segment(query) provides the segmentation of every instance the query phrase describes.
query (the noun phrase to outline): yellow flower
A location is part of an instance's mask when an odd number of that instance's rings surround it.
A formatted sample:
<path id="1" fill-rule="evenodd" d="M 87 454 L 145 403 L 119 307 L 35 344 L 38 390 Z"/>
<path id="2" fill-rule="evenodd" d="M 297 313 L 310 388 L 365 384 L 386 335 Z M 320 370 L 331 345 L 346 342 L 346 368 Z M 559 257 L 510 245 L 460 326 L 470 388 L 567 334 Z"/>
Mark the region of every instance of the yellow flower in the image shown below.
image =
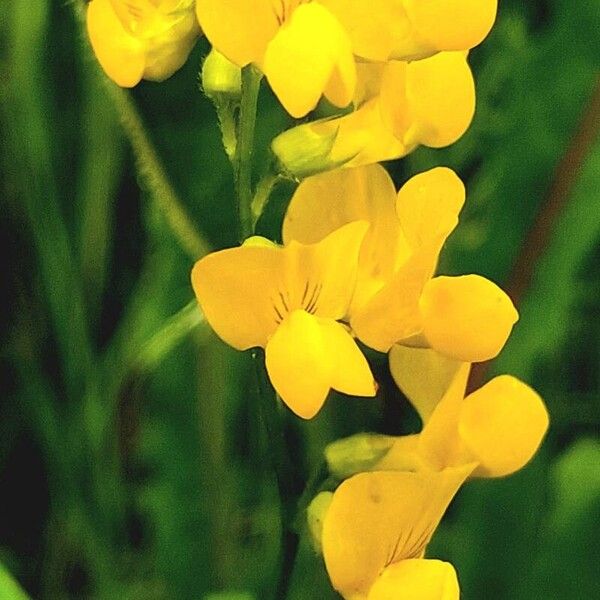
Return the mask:
<path id="1" fill-rule="evenodd" d="M 314 108 L 323 94 L 335 105 L 342 107 L 348 105 L 352 99 L 356 80 L 355 66 L 350 41 L 346 32 L 331 12 L 320 3 L 303 0 L 197 0 L 196 7 L 198 20 L 207 37 L 216 49 L 240 67 L 253 63 L 262 70 L 274 92 L 288 112 L 295 117 L 301 117 Z"/>
<path id="2" fill-rule="evenodd" d="M 489 32 L 495 20 L 498 0 L 368 0 L 318 0 L 336 16 L 348 31 L 352 41 L 353 50 L 356 55 L 371 61 L 404 60 L 414 60 L 429 56 L 440 51 L 457 50 L 467 50 L 479 44 Z"/>
<path id="3" fill-rule="evenodd" d="M 363 222 L 354 222 L 337 229 L 317 244 L 305 245 L 293 241 L 284 247 L 279 247 L 263 238 L 250 238 L 243 246 L 210 254 L 196 263 L 192 272 L 192 283 L 200 305 L 213 329 L 227 343 L 240 350 L 258 346 L 266 348 L 266 368 L 275 389 L 292 411 L 304 418 L 312 418 L 321 408 L 331 388 L 350 395 L 375 396 L 375 384 L 367 362 L 346 327 L 338 321 L 346 316 L 356 281 L 358 253 L 368 225 Z"/>
<path id="4" fill-rule="evenodd" d="M 424 424 L 421 434 L 398 438 L 389 451 L 373 468 L 380 469 L 410 468 L 443 470 L 449 467 L 476 463 L 475 477 L 502 477 L 521 469 L 533 456 L 539 447 L 549 425 L 547 409 L 538 394 L 524 383 L 509 375 L 498 376 L 465 397 L 465 390 L 470 368 L 468 363 L 451 364 L 428 350 L 395 347 L 390 354 L 390 369 L 396 382 L 418 411 Z"/>
<path id="5" fill-rule="evenodd" d="M 417 62 L 363 63 L 359 65 L 357 89 L 354 99 L 355 111 L 341 117 L 320 120 L 300 125 L 282 133 L 272 143 L 273 150 L 286 170 L 298 178 L 339 166 L 352 167 L 402 157 L 419 145 L 437 148 L 449 145 L 461 137 L 471 123 L 475 108 L 475 86 L 465 52 L 444 52 Z M 307 138 L 332 139 L 332 143 L 323 145 L 323 153 L 311 160 L 312 170 L 307 173 L 301 170 L 306 161 L 304 146 Z"/>
<path id="6" fill-rule="evenodd" d="M 194 14 L 191 0 L 91 0 L 87 9 L 87 27 L 90 40 L 96 56 L 107 75 L 122 87 L 133 87 L 142 79 L 161 81 L 169 77 L 184 64 L 200 32 Z"/>
<path id="7" fill-rule="evenodd" d="M 396 193 L 393 183 L 383 167 L 373 165 L 354 169 L 338 170 L 308 178 L 301 183 L 293 197 L 284 220 L 283 241 L 296 240 L 303 243 L 315 243 L 332 231 L 348 222 L 363 220 L 370 224 L 360 255 L 356 289 L 349 311 L 351 327 L 359 339 L 376 350 L 386 352 L 395 344 L 432 348 L 441 354 L 460 361 L 477 362 L 492 358 L 501 350 L 518 316 L 508 296 L 491 281 L 476 275 L 432 278 L 441 247 L 456 225 L 465 197 L 465 188 L 455 173 L 448 168 L 436 168 L 413 177 Z"/>
<path id="8" fill-rule="evenodd" d="M 322 530 L 322 546 L 326 567 L 333 586 L 348 600 L 390 600 L 400 598 L 424 600 L 459 600 L 459 588 L 454 568 L 448 563 L 423 558 L 425 550 L 449 503 L 472 470 L 473 464 L 436 472 L 404 472 L 382 471 L 358 474 L 343 482 L 335 492 L 325 513 Z"/>

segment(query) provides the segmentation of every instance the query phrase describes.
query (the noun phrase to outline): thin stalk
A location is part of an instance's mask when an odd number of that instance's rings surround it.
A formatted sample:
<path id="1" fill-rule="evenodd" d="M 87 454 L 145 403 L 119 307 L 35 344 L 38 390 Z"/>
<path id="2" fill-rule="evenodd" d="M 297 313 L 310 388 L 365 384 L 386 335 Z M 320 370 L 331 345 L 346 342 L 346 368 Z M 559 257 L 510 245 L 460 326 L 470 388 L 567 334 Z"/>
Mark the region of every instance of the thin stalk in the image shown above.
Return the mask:
<path id="1" fill-rule="evenodd" d="M 271 455 L 280 499 L 281 553 L 278 579 L 273 596 L 275 600 L 284 600 L 287 595 L 299 543 L 299 536 L 294 527 L 294 522 L 299 498 L 304 487 L 303 479 L 299 474 L 296 466 L 289 453 L 282 420 L 279 408 L 281 401 L 279 397 L 272 388 L 266 376 L 264 365 L 264 356 L 262 352 L 253 351 L 252 356 L 255 363 L 261 414 L 270 445 L 273 449 Z"/>
<path id="2" fill-rule="evenodd" d="M 271 454 L 280 500 L 281 538 L 281 552 L 279 572 L 274 591 L 274 600 L 282 600 L 286 599 L 299 543 L 299 537 L 293 526 L 297 503 L 303 487 L 302 480 L 298 475 L 288 450 L 282 419 L 278 409 L 280 401 L 265 376 L 264 355 L 258 351 L 252 351 L 252 357 L 255 363 L 259 398 L 262 419 L 273 451 Z M 277 177 L 262 179 L 254 196 L 252 184 L 252 158 L 258 98 L 261 74 L 250 64 L 242 70 L 242 92 L 237 132 L 237 144 L 234 162 L 234 169 L 240 230 L 240 243 L 253 234 L 256 223 L 277 180 Z"/>
<path id="3" fill-rule="evenodd" d="M 97 67 L 109 96 L 117 110 L 124 132 L 136 156 L 138 172 L 144 184 L 161 211 L 169 227 L 186 253 L 195 261 L 210 252 L 210 247 L 194 226 L 171 184 L 144 126 L 143 122 L 128 93 L 116 85 L 100 72 L 101 68 Z M 75 17 L 85 31 L 84 1 L 76 0 L 71 3 Z M 92 55 L 89 43 L 85 43 L 88 51 Z M 96 63 L 95 59 L 91 62 Z"/>
<path id="4" fill-rule="evenodd" d="M 251 65 L 247 65 L 242 71 L 242 92 L 238 125 L 237 143 L 234 164 L 234 171 L 236 187 L 238 212 L 240 227 L 240 242 L 252 235 L 254 227 L 251 205 L 253 197 L 252 182 L 252 156 L 254 141 L 258 96 L 262 74 Z"/>
<path id="5" fill-rule="evenodd" d="M 15 600 L 29 600 L 29 597 L 17 581 L 5 567 L 0 562 L 0 588 L 5 596 L 3 597 Z"/>
<path id="6" fill-rule="evenodd" d="M 274 189 L 283 179 L 282 175 L 269 171 L 258 183 L 251 203 L 252 223 L 254 229 L 265 208 Z"/>
<path id="7" fill-rule="evenodd" d="M 107 89 L 118 111 L 121 123 L 137 159 L 137 167 L 139 173 L 166 220 L 168 225 L 182 247 L 193 260 L 197 260 L 209 252 L 209 246 L 196 229 L 168 179 L 156 152 L 149 138 L 137 109 L 126 92 L 107 81 Z"/>

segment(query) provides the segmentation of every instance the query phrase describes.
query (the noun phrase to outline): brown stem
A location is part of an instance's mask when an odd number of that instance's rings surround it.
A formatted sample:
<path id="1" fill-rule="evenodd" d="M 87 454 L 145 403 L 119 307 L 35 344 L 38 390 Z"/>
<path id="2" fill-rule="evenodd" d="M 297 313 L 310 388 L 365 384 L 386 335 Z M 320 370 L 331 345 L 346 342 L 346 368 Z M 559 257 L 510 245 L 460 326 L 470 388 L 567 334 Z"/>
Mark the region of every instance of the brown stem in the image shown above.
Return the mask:
<path id="1" fill-rule="evenodd" d="M 554 229 L 569 200 L 583 165 L 600 132 L 600 76 L 597 80 L 589 102 L 584 112 L 574 135 L 565 153 L 557 166 L 545 199 L 542 203 L 533 225 L 523 241 L 521 250 L 513 266 L 506 288 L 507 293 L 518 308 L 531 283 L 537 266 L 551 240 Z M 469 390 L 477 389 L 485 380 L 491 361 L 473 365 L 468 386 Z"/>

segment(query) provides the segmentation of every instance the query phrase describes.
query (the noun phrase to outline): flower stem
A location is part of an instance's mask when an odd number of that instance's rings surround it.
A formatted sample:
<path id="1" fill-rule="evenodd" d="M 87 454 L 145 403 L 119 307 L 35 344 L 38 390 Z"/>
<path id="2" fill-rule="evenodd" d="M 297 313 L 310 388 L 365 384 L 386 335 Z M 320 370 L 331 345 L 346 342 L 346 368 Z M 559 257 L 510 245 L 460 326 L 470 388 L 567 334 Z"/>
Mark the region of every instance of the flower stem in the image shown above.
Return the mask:
<path id="1" fill-rule="evenodd" d="M 284 600 L 287 596 L 299 543 L 299 536 L 294 526 L 299 498 L 304 488 L 303 478 L 298 471 L 297 463 L 293 461 L 289 453 L 282 416 L 279 409 L 281 401 L 270 385 L 264 366 L 264 354 L 257 350 L 252 352 L 252 357 L 255 363 L 261 414 L 268 438 L 273 450 L 271 454 L 280 500 L 280 514 L 281 540 L 279 573 L 273 597 L 276 600 Z"/>
<path id="2" fill-rule="evenodd" d="M 277 185 L 282 181 L 283 177 L 278 173 L 268 171 L 259 182 L 256 187 L 255 193 L 251 203 L 251 208 L 253 227 L 255 228 L 257 223 L 261 216 L 270 198 L 271 194 Z"/>
<path id="3" fill-rule="evenodd" d="M 102 74 L 98 65 L 96 71 L 103 82 L 108 95 L 117 111 L 121 125 L 136 158 L 138 171 L 144 188 L 148 191 L 163 215 L 168 226 L 184 251 L 195 261 L 210 252 L 210 246 L 196 228 L 170 182 L 149 136 L 139 113 L 129 94 Z M 77 0 L 70 3 L 76 20 L 85 32 L 85 9 L 86 3 L 81 0 Z M 83 35 L 86 54 L 92 58 L 93 54 L 86 35 Z"/>
<path id="4" fill-rule="evenodd" d="M 208 244 L 197 231 L 172 186 L 166 174 L 155 150 L 147 134 L 140 116 L 135 106 L 126 92 L 107 80 L 106 85 L 109 94 L 118 111 L 122 126 L 134 152 L 137 160 L 137 168 L 143 183 L 150 192 L 162 213 L 169 227 L 182 247 L 193 260 L 197 260 L 209 252 Z"/>
<path id="5" fill-rule="evenodd" d="M 247 65 L 242 71 L 242 92 L 238 125 L 238 132 L 236 150 L 234 161 L 234 171 L 236 187 L 238 211 L 240 226 L 240 242 L 253 234 L 253 222 L 251 206 L 253 196 L 252 183 L 252 156 L 256 118 L 259 88 L 262 75 L 253 65 Z"/>
<path id="6" fill-rule="evenodd" d="M 298 499 L 303 489 L 303 479 L 298 476 L 297 469 L 289 454 L 282 416 L 279 412 L 280 399 L 276 395 L 266 376 L 263 352 L 256 350 L 251 353 L 255 366 L 262 420 L 273 450 L 271 454 L 280 500 L 281 539 L 279 572 L 273 595 L 275 600 L 284 600 L 287 595 L 299 543 L 299 537 L 293 526 Z M 242 70 L 242 92 L 237 130 L 236 150 L 233 163 L 236 188 L 240 233 L 240 243 L 253 234 L 256 224 L 271 192 L 278 179 L 276 175 L 264 178 L 258 185 L 255 196 L 252 184 L 252 157 L 259 90 L 262 75 L 251 64 Z"/>

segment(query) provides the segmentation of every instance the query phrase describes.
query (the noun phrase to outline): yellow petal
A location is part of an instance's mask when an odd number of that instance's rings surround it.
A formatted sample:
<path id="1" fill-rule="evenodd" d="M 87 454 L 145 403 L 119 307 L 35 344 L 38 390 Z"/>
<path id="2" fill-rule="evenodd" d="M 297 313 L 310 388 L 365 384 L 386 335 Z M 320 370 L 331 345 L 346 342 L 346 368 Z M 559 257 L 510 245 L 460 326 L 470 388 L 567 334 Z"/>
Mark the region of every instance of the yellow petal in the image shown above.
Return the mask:
<path id="1" fill-rule="evenodd" d="M 398 139 L 403 140 L 408 130 L 414 123 L 414 116 L 411 111 L 406 91 L 407 81 L 407 75 L 409 63 L 401 61 L 389 61 L 381 73 L 381 78 L 379 88 L 379 107 L 383 123 Z"/>
<path id="2" fill-rule="evenodd" d="M 368 346 L 381 352 L 387 352 L 395 343 L 419 333 L 422 328 L 419 301 L 424 286 L 430 276 L 433 261 L 430 251 L 412 254 L 405 264 L 401 266 L 390 281 L 363 306 L 352 312 L 350 323 L 358 338 Z"/>
<path id="3" fill-rule="evenodd" d="M 162 3 L 153 26 L 152 35 L 147 40 L 146 66 L 144 73 L 144 79 L 155 81 L 164 81 L 179 69 L 186 61 L 200 33 L 195 14 L 193 9 L 173 8 L 173 12 L 165 12 L 167 7 Z"/>
<path id="4" fill-rule="evenodd" d="M 291 313 L 279 326 L 267 344 L 266 349 L 266 367 L 273 386 L 281 398 L 295 414 L 305 419 L 313 418 L 323 405 L 330 389 L 330 366 L 321 329 L 317 318 L 301 310 L 296 310 Z"/>
<path id="5" fill-rule="evenodd" d="M 437 560 L 415 559 L 401 561 L 387 567 L 377 579 L 368 596 L 368 600 L 459 600 L 460 594 L 458 581 L 455 569 L 450 563 Z"/>
<path id="6" fill-rule="evenodd" d="M 340 167 L 352 167 L 370 164 L 403 156 L 409 151 L 402 142 L 396 138 L 382 120 L 377 97 L 363 104 L 359 109 L 341 117 L 324 119 L 300 125 L 282 133 L 272 143 L 274 152 L 282 163 L 283 168 L 296 177 L 300 178 Z"/>
<path id="7" fill-rule="evenodd" d="M 339 23 L 327 9 L 317 3 L 301 4 L 295 9 L 289 19 L 278 31 L 267 47 L 262 65 L 263 70 L 274 92 L 288 112 L 295 117 L 302 117 L 315 107 L 322 94 L 327 90 L 331 100 L 342 106 L 346 105 L 351 101 L 356 83 L 356 73 L 353 62 L 350 42 L 345 32 Z"/>
<path id="8" fill-rule="evenodd" d="M 422 144 L 436 148 L 447 146 L 460 138 L 470 125 L 475 111 L 475 83 L 464 52 L 441 53 L 427 59 L 412 62 L 407 66 L 406 83 L 406 96 L 414 124 L 414 129 L 405 134 L 404 141 L 407 145 Z M 382 107 L 389 93 L 385 75 L 382 84 Z"/>
<path id="9" fill-rule="evenodd" d="M 419 446 L 420 435 L 416 434 L 407 435 L 392 437 L 388 439 L 393 440 L 387 453 L 381 457 L 378 461 L 369 465 L 363 470 L 374 471 L 415 471 L 430 470 L 431 466 L 424 460 L 420 453 Z"/>
<path id="10" fill-rule="evenodd" d="M 394 49 L 397 39 L 406 37 L 410 26 L 401 0 L 372 0 L 368 2 L 361 0 L 318 0 L 332 12 L 345 28 L 351 38 L 353 51 L 358 56 L 373 61 L 387 61 Z"/>
<path id="11" fill-rule="evenodd" d="M 241 67 L 253 62 L 261 62 L 269 42 L 275 35 L 279 27 L 278 19 L 271 0 L 198 0 L 196 4 L 196 11 L 198 20 L 203 31 L 213 46 L 231 61 Z"/>
<path id="12" fill-rule="evenodd" d="M 388 63 L 370 62 L 356 62 L 357 76 L 357 84 L 355 92 L 354 101 L 355 107 L 359 107 L 363 104 L 379 95 L 383 75 Z"/>
<path id="13" fill-rule="evenodd" d="M 398 192 L 396 208 L 403 232 L 410 246 L 415 250 L 425 246 L 433 245 L 439 249 L 458 223 L 458 216 L 464 204 L 465 198 L 465 186 L 453 170 L 443 167 L 438 167 L 416 175 L 406 182 Z"/>
<path id="14" fill-rule="evenodd" d="M 397 255 L 404 250 L 404 241 L 395 212 L 395 189 L 391 179 L 383 167 L 378 164 L 353 169 L 335 170 L 305 179 L 299 186 L 293 196 L 285 217 L 283 227 L 283 242 L 293 239 L 306 243 L 314 243 L 344 224 L 359 220 L 367 221 L 370 225 L 362 246 L 359 262 L 359 277 L 357 288 L 368 284 L 363 280 L 374 278 L 382 282 L 391 277 L 398 261 Z M 361 295 L 363 290 L 357 290 L 357 294 Z"/>
<path id="15" fill-rule="evenodd" d="M 509 297 L 491 281 L 477 275 L 468 275 L 459 277 L 437 277 L 428 282 L 424 289 L 419 303 L 422 317 L 423 332 L 432 348 L 445 355 L 460 361 L 475 362 L 488 360 L 496 356 L 505 344 L 514 324 L 518 319 L 518 314 Z"/>
<path id="16" fill-rule="evenodd" d="M 464 50 L 472 48 L 481 42 L 489 32 L 495 20 L 497 8 L 497 0 L 405 0 L 404 4 L 410 19 L 421 38 L 425 40 L 438 50 Z"/>
<path id="17" fill-rule="evenodd" d="M 473 469 L 472 465 L 456 469 L 450 469 L 437 473 L 379 472 L 358 474 L 342 483 L 335 493 L 324 520 L 322 542 L 326 566 L 334 588 L 345 596 L 349 596 L 367 593 L 383 569 L 394 563 L 421 555 L 451 500 L 465 479 Z"/>
<path id="18" fill-rule="evenodd" d="M 369 224 L 361 220 L 343 226 L 331 233 L 317 244 L 303 245 L 293 240 L 286 247 L 286 289 L 290 295 L 291 303 L 290 308 L 303 308 L 316 315 L 337 320 L 342 319 L 347 313 L 356 283 L 359 252 Z"/>
<path id="19" fill-rule="evenodd" d="M 88 34 L 95 54 L 106 74 L 121 87 L 134 87 L 142 78 L 145 66 L 145 51 L 144 44 L 125 29 L 109 0 L 92 0 L 88 5 L 86 18 Z"/>
<path id="20" fill-rule="evenodd" d="M 463 363 L 456 372 L 445 394 L 426 422 L 423 430 L 419 436 L 418 445 L 419 452 L 425 461 L 432 467 L 439 470 L 468 463 L 474 459 L 465 453 L 464 445 L 458 433 L 458 425 L 471 364 Z"/>
<path id="21" fill-rule="evenodd" d="M 121 22 L 122 26 L 131 34 L 143 27 L 153 17 L 156 12 L 156 3 L 154 4 L 149 0 L 108 0 L 111 5 L 114 12 Z"/>
<path id="22" fill-rule="evenodd" d="M 192 272 L 192 284 L 197 298 L 208 321 L 219 337 L 232 346 L 240 350 L 256 346 L 265 346 L 268 338 L 275 330 L 282 315 L 277 314 L 276 309 L 281 289 L 281 277 L 284 267 L 284 250 L 275 247 L 250 245 L 209 254 L 196 263 Z"/>
<path id="23" fill-rule="evenodd" d="M 363 105 L 357 110 L 331 122 L 330 127 L 335 125 L 338 129 L 338 135 L 331 154 L 333 158 L 346 157 L 345 167 L 354 167 L 399 158 L 407 154 L 412 148 L 407 148 L 401 139 L 397 138 L 383 120 L 380 109 L 379 98 L 374 98 Z"/>
<path id="24" fill-rule="evenodd" d="M 417 411 L 425 424 L 448 389 L 458 370 L 462 366 L 460 362 L 444 356 L 430 349 L 424 348 L 412 348 L 396 345 L 390 350 L 389 357 L 390 371 L 395 382 Z"/>
<path id="25" fill-rule="evenodd" d="M 376 385 L 367 361 L 347 329 L 341 324 L 329 319 L 320 319 L 320 325 L 328 361 L 330 365 L 330 386 L 337 391 L 350 395 L 372 397 L 376 394 Z"/>
<path id="26" fill-rule="evenodd" d="M 331 320 L 319 319 L 302 310 L 295 310 L 283 321 L 267 344 L 266 351 L 266 367 L 273 385 L 285 403 L 300 417 L 310 419 L 320 410 L 331 388 L 353 395 L 370 396 L 375 395 L 374 380 L 366 360 L 347 331 L 339 324 Z"/>
<path id="27" fill-rule="evenodd" d="M 324 92 L 325 97 L 335 106 L 340 107 L 347 107 L 353 99 L 355 93 L 357 81 L 357 71 L 354 57 L 348 49 L 347 41 L 345 36 L 339 45 L 345 49 L 339 54 L 329 80 L 326 85 Z"/>
<path id="28" fill-rule="evenodd" d="M 545 434 L 549 424 L 548 412 L 540 396 L 528 386 L 514 377 L 504 375 L 493 379 L 481 388 L 465 398 L 460 415 L 459 432 L 463 441 L 476 460 L 481 464 L 475 475 L 489 477 L 495 477 L 507 475 L 521 468 L 530 460 L 537 450 Z"/>
<path id="29" fill-rule="evenodd" d="M 302 181 L 293 195 L 285 216 L 282 233 L 285 244 L 294 239 L 305 244 L 318 242 L 331 232 L 348 223 L 360 220 L 367 221 L 372 226 L 376 223 L 385 236 L 385 221 L 394 221 L 394 207 L 395 189 L 392 181 L 384 168 L 378 164 L 365 167 L 342 170 L 336 170 L 310 177 Z"/>

